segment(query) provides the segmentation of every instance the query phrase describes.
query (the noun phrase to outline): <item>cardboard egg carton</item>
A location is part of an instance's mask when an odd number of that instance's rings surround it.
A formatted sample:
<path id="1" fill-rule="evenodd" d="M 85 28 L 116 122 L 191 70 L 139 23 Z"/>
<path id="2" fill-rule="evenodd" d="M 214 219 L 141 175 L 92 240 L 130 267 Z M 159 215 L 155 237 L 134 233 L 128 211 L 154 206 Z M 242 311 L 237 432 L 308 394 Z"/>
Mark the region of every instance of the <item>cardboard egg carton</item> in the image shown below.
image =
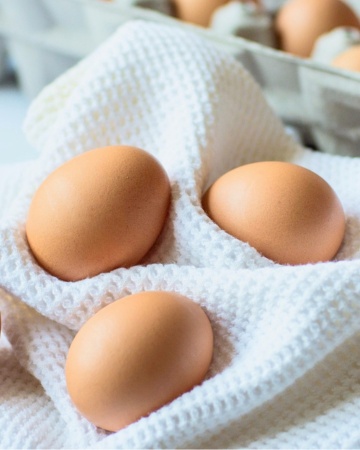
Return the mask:
<path id="1" fill-rule="evenodd" d="M 153 10 L 133 6 L 136 0 L 117 0 L 110 2 L 95 0 L 0 0 L 0 78 L 4 65 L 4 48 L 9 52 L 14 62 L 22 88 L 29 97 L 33 97 L 47 84 L 93 50 L 116 30 L 118 26 L 129 20 L 146 20 L 185 28 L 203 36 L 244 64 L 259 83 L 270 104 L 287 125 L 295 127 L 301 135 L 305 144 L 314 146 L 326 152 L 360 157 L 360 74 L 344 72 L 313 61 L 300 59 L 239 37 L 217 35 L 210 30 L 183 23 L 165 14 L 171 14 L 171 3 L 167 0 L 144 0 L 136 3 Z M 277 9 L 284 0 L 268 0 L 267 7 Z"/>

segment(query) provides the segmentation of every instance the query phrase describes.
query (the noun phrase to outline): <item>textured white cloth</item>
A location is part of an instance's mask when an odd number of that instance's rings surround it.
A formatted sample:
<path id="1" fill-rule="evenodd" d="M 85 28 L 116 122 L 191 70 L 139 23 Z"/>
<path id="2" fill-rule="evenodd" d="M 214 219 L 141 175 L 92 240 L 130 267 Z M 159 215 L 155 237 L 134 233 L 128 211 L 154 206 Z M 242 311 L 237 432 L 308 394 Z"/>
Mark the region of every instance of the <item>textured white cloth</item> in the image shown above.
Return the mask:
<path id="1" fill-rule="evenodd" d="M 360 391 L 360 160 L 310 152 L 299 147 L 286 134 L 280 122 L 265 101 L 259 88 L 239 63 L 196 36 L 174 28 L 135 21 L 124 26 L 95 53 L 43 91 L 31 107 L 26 124 L 28 138 L 42 153 L 29 170 L 19 169 L 17 177 L 6 168 L 0 172 L 0 204 L 4 204 L 0 225 L 0 292 L 3 327 L 12 347 L 0 350 L 0 448 L 43 448 L 253 447 L 258 448 L 344 448 L 359 445 Z M 166 290 L 182 293 L 201 305 L 211 320 L 215 337 L 214 357 L 206 382 L 158 411 L 114 435 L 97 429 L 78 414 L 71 403 L 66 390 L 64 367 L 68 348 L 77 330 L 99 309 L 121 297 L 145 290 Z M 171 178 L 173 200 L 170 216 L 157 243 L 139 266 L 115 271 L 74 283 L 62 282 L 43 271 L 31 257 L 24 233 L 27 212 L 32 196 L 42 180 L 60 164 L 80 153 L 101 146 L 116 144 L 135 145 L 157 155 Z M 223 173 L 242 164 L 261 160 L 278 160 L 295 162 L 320 174 L 333 186 L 343 203 L 347 219 L 346 237 L 335 262 L 295 267 L 279 266 L 264 258 L 248 245 L 229 236 L 208 219 L 201 207 L 201 194 L 208 185 Z"/>

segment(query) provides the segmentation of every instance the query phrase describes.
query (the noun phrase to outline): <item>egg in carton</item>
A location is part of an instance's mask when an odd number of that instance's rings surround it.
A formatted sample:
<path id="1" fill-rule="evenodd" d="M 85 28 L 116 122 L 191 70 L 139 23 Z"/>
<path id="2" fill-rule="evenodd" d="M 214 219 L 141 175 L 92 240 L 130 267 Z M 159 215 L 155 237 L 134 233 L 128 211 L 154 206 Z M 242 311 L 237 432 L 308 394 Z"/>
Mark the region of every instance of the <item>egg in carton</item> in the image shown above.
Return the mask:
<path id="1" fill-rule="evenodd" d="M 329 74 L 323 79 L 304 69 L 301 74 L 305 97 L 309 106 L 310 114 L 316 118 L 317 126 L 312 131 L 318 146 L 327 148 L 329 153 L 339 153 L 339 148 L 344 146 L 345 141 L 346 154 L 350 156 L 359 156 L 359 144 L 360 128 L 358 124 L 360 120 L 359 81 L 359 75 L 355 72 L 343 73 L 344 80 L 340 85 L 334 75 Z M 321 36 L 316 43 L 312 55 L 313 61 L 329 66 L 337 56 L 352 47 L 360 44 L 360 31 L 354 28 L 342 27 Z M 336 132 L 329 133 L 328 125 L 331 121 L 337 126 Z"/>
<path id="2" fill-rule="evenodd" d="M 288 0 L 262 0 L 262 3 L 268 12 L 275 14 Z M 358 0 L 344 0 L 344 2 L 351 6 L 358 15 L 360 15 L 360 5 Z"/>
<path id="3" fill-rule="evenodd" d="M 245 57 L 244 62 L 249 68 L 249 64 L 253 66 L 252 72 L 266 91 L 268 99 L 273 107 L 287 124 L 295 125 L 307 144 L 328 152 L 351 156 L 359 156 L 359 138 L 360 132 L 357 125 L 359 121 L 359 75 L 353 72 L 343 73 L 339 79 L 338 71 L 328 67 L 334 58 L 348 48 L 360 44 L 360 31 L 354 28 L 342 27 L 320 37 L 317 42 L 310 59 L 299 59 L 291 55 L 278 52 L 279 60 L 284 62 L 283 68 L 275 62 L 275 58 L 267 64 L 257 62 L 255 67 L 253 59 L 250 63 Z M 274 65 L 283 73 L 282 86 L 276 80 L 276 72 Z M 359 4 L 355 5 L 355 1 L 347 1 L 351 7 L 358 6 L 353 10 L 359 12 Z M 275 6 L 264 0 L 264 5 L 269 10 Z M 278 2 L 278 8 L 286 2 Z M 293 95 L 298 91 L 298 99 Z"/>
<path id="4" fill-rule="evenodd" d="M 224 50 L 230 53 L 248 69 L 261 87 L 269 103 L 283 121 L 296 133 L 297 139 L 307 145 L 329 153 L 351 156 L 359 156 L 360 134 L 357 130 L 357 124 L 360 120 L 360 84 L 359 75 L 353 72 L 346 73 L 309 59 L 296 58 L 290 55 L 238 37 L 220 36 L 206 30 L 201 31 Z"/>

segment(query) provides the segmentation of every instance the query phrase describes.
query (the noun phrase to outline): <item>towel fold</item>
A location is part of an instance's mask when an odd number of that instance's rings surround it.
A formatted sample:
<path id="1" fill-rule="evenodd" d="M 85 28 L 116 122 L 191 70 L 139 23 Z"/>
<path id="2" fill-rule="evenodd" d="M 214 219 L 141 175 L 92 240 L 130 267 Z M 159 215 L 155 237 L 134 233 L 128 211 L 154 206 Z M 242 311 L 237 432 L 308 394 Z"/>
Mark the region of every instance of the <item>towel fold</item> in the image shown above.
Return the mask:
<path id="1" fill-rule="evenodd" d="M 0 448 L 197 448 L 201 447 L 286 448 L 348 448 L 358 445 L 360 436 L 360 160 L 317 153 L 301 148 L 286 134 L 280 121 L 267 104 L 258 86 L 240 64 L 201 38 L 179 29 L 138 21 L 125 25 L 94 53 L 45 89 L 31 106 L 25 126 L 28 139 L 40 152 L 40 158 L 29 167 L 0 168 L 0 307 L 3 319 L 3 329 L 12 346 L 0 350 Z M 129 294 L 150 290 L 177 291 L 200 304 L 211 320 L 215 339 L 214 358 L 205 382 L 147 417 L 114 434 L 96 428 L 77 413 L 67 393 L 64 372 L 67 351 L 77 330 L 102 307 Z M 165 167 L 171 180 L 173 201 L 169 217 L 159 241 L 139 266 L 118 270 L 74 283 L 63 282 L 47 274 L 33 259 L 25 238 L 25 223 L 30 202 L 39 184 L 57 167 L 74 156 L 93 148 L 120 144 L 137 146 L 154 154 Z M 347 218 L 346 237 L 334 262 L 294 267 L 280 266 L 261 256 L 255 249 L 220 230 L 204 213 L 201 207 L 201 196 L 207 186 L 221 175 L 242 164 L 266 160 L 289 161 L 311 169 L 328 181 L 341 199 Z"/>

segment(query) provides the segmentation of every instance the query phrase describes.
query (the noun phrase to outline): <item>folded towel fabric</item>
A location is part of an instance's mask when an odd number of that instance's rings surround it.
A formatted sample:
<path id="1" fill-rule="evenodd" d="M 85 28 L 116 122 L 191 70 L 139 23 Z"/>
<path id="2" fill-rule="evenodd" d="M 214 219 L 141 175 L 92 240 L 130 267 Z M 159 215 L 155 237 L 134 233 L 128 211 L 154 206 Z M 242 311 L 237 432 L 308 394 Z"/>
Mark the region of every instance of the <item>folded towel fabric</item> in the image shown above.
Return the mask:
<path id="1" fill-rule="evenodd" d="M 1 169 L 4 176 L 0 185 L 0 307 L 3 318 L 3 329 L 12 346 L 0 351 L 0 448 L 182 448 L 186 447 L 325 448 L 347 448 L 359 445 L 360 397 L 360 260 L 360 160 L 317 153 L 301 148 L 286 134 L 280 121 L 267 104 L 258 86 L 240 64 L 201 38 L 181 30 L 139 21 L 125 25 L 93 54 L 45 89 L 31 106 L 25 126 L 29 141 L 40 151 L 40 158 L 28 168 Z M 72 405 L 66 389 L 64 369 L 68 349 L 77 330 L 102 307 L 129 294 L 149 290 L 177 291 L 200 304 L 211 320 L 215 338 L 214 358 L 208 375 L 204 383 L 147 417 L 119 432 L 111 434 L 97 428 L 81 417 Z M 35 191 L 44 178 L 62 163 L 85 151 L 102 146 L 119 144 L 138 146 L 154 154 L 165 167 L 171 180 L 173 202 L 168 220 L 157 243 L 138 267 L 117 270 L 75 283 L 65 283 L 51 276 L 38 266 L 29 251 L 24 232 L 28 208 Z M 280 266 L 261 256 L 255 249 L 220 230 L 204 213 L 201 207 L 201 196 L 207 186 L 225 172 L 243 164 L 265 160 L 289 161 L 313 170 L 329 182 L 343 202 L 347 220 L 346 237 L 334 262 L 294 267 Z"/>

